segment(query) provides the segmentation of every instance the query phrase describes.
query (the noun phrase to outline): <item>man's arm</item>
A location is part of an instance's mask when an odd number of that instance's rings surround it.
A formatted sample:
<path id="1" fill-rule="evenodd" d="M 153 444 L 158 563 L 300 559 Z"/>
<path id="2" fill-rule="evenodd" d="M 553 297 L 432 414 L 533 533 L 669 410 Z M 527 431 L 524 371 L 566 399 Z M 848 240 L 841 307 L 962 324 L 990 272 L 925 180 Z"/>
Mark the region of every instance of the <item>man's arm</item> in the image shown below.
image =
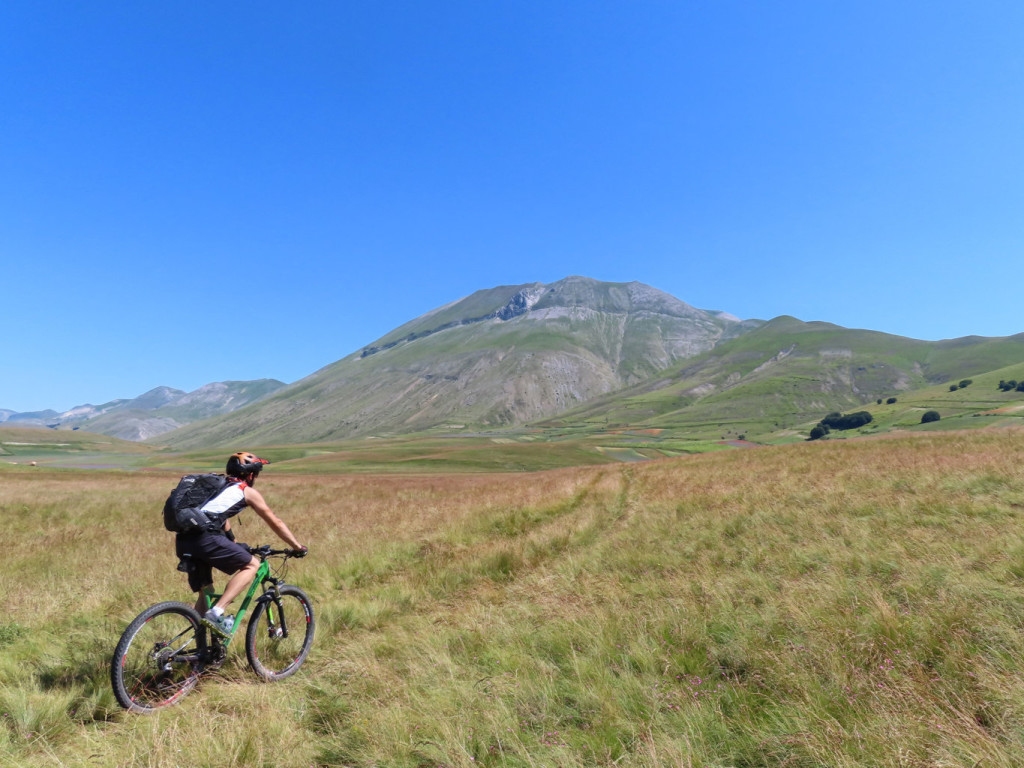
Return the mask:
<path id="1" fill-rule="evenodd" d="M 284 522 L 279 518 L 275 514 L 266 503 L 261 493 L 250 487 L 246 487 L 243 492 L 248 506 L 252 508 L 268 525 L 290 548 L 298 550 L 303 548 Z"/>

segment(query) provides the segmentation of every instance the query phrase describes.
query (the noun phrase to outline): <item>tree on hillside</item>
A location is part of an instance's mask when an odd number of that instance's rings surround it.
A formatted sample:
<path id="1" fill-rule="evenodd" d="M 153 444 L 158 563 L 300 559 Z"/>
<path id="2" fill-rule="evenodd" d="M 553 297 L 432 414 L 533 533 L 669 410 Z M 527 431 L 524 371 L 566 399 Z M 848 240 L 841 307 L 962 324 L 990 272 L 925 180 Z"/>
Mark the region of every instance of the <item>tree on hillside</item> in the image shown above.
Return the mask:
<path id="1" fill-rule="evenodd" d="M 896 397 L 891 397 L 886 400 L 886 404 L 894 404 L 898 401 Z"/>
<path id="2" fill-rule="evenodd" d="M 1018 383 L 1015 389 L 1020 392 L 1024 392 L 1024 381 L 1020 381 L 1022 382 Z"/>
<path id="3" fill-rule="evenodd" d="M 859 411 L 849 414 L 842 414 L 835 412 L 829 414 L 819 423 L 824 426 L 832 429 L 843 430 L 855 429 L 870 423 L 873 419 L 872 415 L 866 411 Z"/>
<path id="4" fill-rule="evenodd" d="M 970 379 L 964 379 L 959 382 L 959 388 L 965 388 L 970 385 L 974 381 Z"/>
<path id="5" fill-rule="evenodd" d="M 827 428 L 819 424 L 812 428 L 809 436 L 809 440 L 817 440 L 822 438 L 828 433 Z"/>
<path id="6" fill-rule="evenodd" d="M 958 390 L 960 385 L 956 384 L 952 384 L 950 385 L 949 386 L 949 390 L 950 392 L 954 392 Z"/>
<path id="7" fill-rule="evenodd" d="M 921 424 L 937 421 L 941 419 L 940 415 L 937 411 L 931 410 L 924 413 L 921 418 Z"/>

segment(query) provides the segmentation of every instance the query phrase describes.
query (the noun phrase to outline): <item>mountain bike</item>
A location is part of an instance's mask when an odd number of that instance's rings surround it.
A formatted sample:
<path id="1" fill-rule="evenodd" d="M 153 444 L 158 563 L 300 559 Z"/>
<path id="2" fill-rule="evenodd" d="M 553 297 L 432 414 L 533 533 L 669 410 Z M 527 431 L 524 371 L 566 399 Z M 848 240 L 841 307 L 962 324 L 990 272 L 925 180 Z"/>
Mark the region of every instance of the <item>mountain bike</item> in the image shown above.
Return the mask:
<path id="1" fill-rule="evenodd" d="M 295 673 L 305 660 L 313 642 L 315 622 L 311 601 L 302 590 L 283 581 L 287 560 L 299 554 L 296 550 L 277 550 L 262 545 L 248 550 L 261 561 L 256 575 L 237 612 L 230 635 L 222 636 L 205 625 L 194 607 L 180 602 L 161 602 L 143 611 L 126 628 L 115 649 L 111 666 L 111 679 L 114 693 L 120 705 L 131 712 L 148 713 L 175 704 L 194 689 L 203 673 L 219 668 L 226 658 L 228 648 L 251 604 L 252 610 L 245 637 L 245 650 L 248 663 L 260 678 L 266 681 L 281 680 Z M 207 607 L 212 606 L 221 595 L 204 591 Z"/>

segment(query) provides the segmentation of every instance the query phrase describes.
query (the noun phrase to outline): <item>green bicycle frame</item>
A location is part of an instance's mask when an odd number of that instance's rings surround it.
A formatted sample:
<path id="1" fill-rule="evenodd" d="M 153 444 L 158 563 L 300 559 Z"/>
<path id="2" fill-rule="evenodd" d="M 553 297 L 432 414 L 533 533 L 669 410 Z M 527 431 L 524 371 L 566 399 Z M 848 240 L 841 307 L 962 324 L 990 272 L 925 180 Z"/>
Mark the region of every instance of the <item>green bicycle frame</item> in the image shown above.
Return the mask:
<path id="1" fill-rule="evenodd" d="M 240 607 L 236 613 L 234 625 L 229 636 L 225 638 L 219 638 L 224 647 L 228 646 L 241 625 L 244 617 L 258 588 L 264 584 L 270 576 L 270 566 L 268 560 L 263 560 L 260 564 L 255 576 L 246 594 Z M 214 593 L 212 585 L 204 588 L 203 594 L 206 600 L 206 609 L 211 608 L 223 593 Z M 273 622 L 273 604 L 267 606 L 268 617 Z"/>

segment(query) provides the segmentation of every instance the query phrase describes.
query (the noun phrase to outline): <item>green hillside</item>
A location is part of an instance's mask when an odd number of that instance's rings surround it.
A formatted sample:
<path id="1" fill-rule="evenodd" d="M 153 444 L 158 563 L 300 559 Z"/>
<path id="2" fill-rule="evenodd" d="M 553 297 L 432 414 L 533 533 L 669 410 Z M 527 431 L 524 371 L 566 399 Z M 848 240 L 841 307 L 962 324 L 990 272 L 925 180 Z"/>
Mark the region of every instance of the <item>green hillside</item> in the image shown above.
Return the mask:
<path id="1" fill-rule="evenodd" d="M 890 431 L 943 431 L 955 429 L 975 429 L 1024 425 L 1024 391 L 1001 391 L 998 382 L 1012 379 L 1017 381 L 1024 380 L 1024 362 L 993 371 L 973 375 L 969 386 L 951 391 L 950 387 L 960 379 L 904 393 L 898 397 L 896 403 L 868 404 L 862 408 L 873 415 L 873 421 L 857 433 L 878 433 Z M 940 414 L 940 421 L 921 424 L 923 413 L 934 410 Z M 830 435 L 830 439 L 842 437 L 843 433 Z"/>
<path id="2" fill-rule="evenodd" d="M 831 411 L 868 410 L 879 400 L 896 396 L 903 403 L 963 403 L 957 412 L 972 413 L 1005 406 L 1021 393 L 1001 393 L 996 387 L 1000 379 L 1013 378 L 1024 358 L 1024 335 L 998 339 L 970 338 L 940 342 L 927 342 L 870 331 L 852 330 L 824 323 L 806 323 L 784 316 L 689 361 L 684 361 L 642 384 L 604 396 L 540 425 L 546 429 L 577 433 L 619 429 L 654 430 L 664 438 L 725 439 L 744 434 L 748 439 L 769 442 L 803 437 L 812 425 Z M 963 392 L 948 393 L 948 383 L 972 376 L 977 383 Z"/>

